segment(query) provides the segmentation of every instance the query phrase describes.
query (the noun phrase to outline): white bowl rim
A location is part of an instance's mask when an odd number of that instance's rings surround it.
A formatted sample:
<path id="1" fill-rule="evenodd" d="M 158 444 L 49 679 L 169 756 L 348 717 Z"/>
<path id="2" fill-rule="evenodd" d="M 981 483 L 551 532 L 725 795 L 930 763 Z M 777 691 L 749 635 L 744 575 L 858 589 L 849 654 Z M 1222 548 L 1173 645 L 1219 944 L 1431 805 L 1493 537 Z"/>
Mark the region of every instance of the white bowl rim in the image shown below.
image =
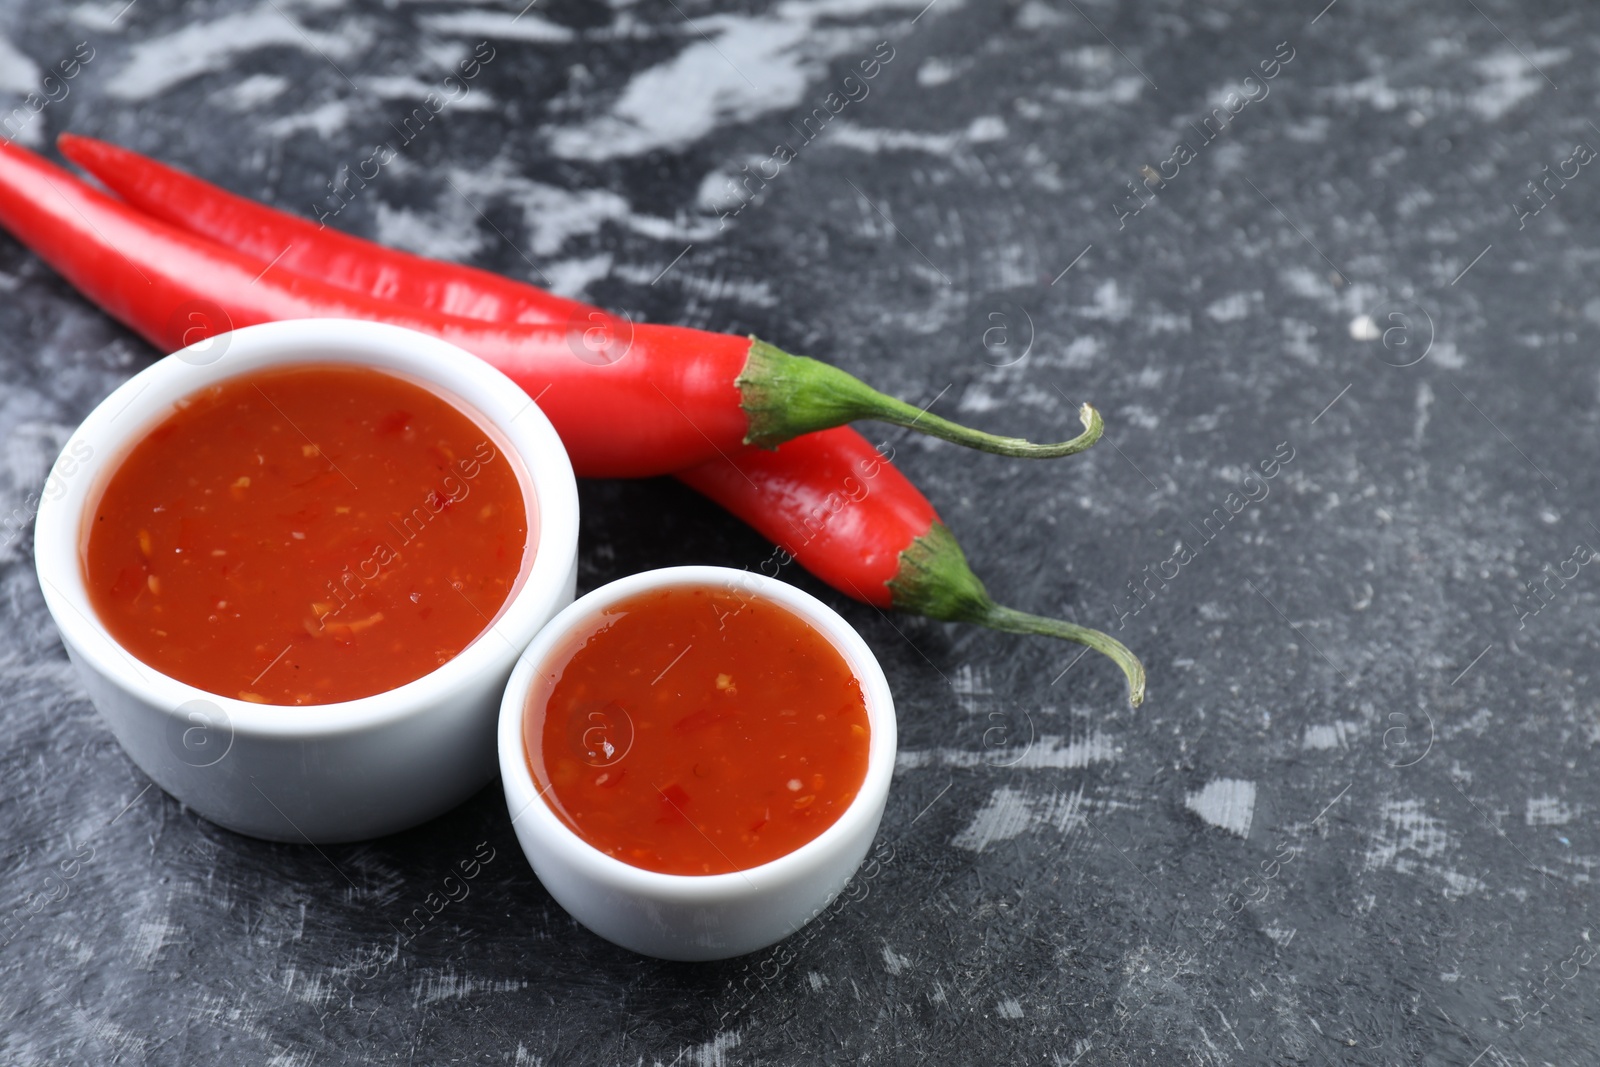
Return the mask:
<path id="1" fill-rule="evenodd" d="M 760 573 L 727 567 L 694 565 L 654 569 L 619 578 L 576 599 L 547 623 L 519 660 L 506 689 L 499 726 L 499 759 L 513 823 L 534 818 L 544 839 L 561 852 L 562 859 L 593 880 L 656 900 L 682 902 L 726 902 L 759 894 L 808 874 L 865 821 L 880 819 L 894 771 L 897 743 L 897 726 L 891 691 L 880 664 L 858 632 L 833 609 L 800 588 Z M 637 594 L 665 588 L 725 585 L 731 582 L 795 612 L 825 636 L 846 661 L 861 684 L 870 723 L 868 769 L 854 799 L 827 829 L 796 849 L 764 864 L 731 872 L 706 875 L 671 874 L 639 868 L 601 852 L 566 825 L 542 799 L 532 777 L 524 746 L 523 721 L 532 684 L 543 661 L 605 608 Z"/>
<path id="2" fill-rule="evenodd" d="M 519 386 L 491 365 L 448 341 L 402 327 L 364 320 L 307 318 L 245 326 L 158 360 L 123 383 L 90 412 L 62 449 L 63 460 L 81 442 L 92 448 L 98 476 L 65 478 L 63 494 L 42 498 L 35 520 L 35 558 L 44 596 L 59 629 L 94 670 L 149 704 L 174 714 L 193 701 L 206 701 L 221 710 L 232 733 L 267 738 L 330 738 L 392 724 L 447 702 L 503 653 L 496 646 L 524 647 L 562 590 L 575 557 L 578 527 L 576 484 L 567 452 L 547 417 Z M 393 689 L 349 701 L 305 706 L 255 703 L 206 691 L 178 680 L 135 658 L 110 636 L 89 602 L 79 555 L 81 525 L 90 501 L 139 435 L 171 411 L 173 403 L 211 384 L 270 367 L 345 362 L 395 372 L 441 391 L 512 448 L 510 456 L 535 521 L 533 560 L 519 574 L 519 584 L 491 625 L 455 657 L 426 675 Z M 227 340 L 223 356 L 203 365 L 185 360 L 182 354 Z M 111 425 L 130 409 L 145 413 L 117 427 Z"/>

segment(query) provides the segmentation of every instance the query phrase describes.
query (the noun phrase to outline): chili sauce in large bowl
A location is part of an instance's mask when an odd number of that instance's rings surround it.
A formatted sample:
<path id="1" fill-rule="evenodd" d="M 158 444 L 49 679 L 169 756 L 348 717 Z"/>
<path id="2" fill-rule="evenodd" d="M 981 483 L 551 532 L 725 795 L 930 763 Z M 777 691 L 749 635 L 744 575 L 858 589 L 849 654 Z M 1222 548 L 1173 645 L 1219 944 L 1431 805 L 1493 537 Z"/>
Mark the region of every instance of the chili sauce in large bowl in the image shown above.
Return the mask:
<path id="1" fill-rule="evenodd" d="M 516 468 L 477 419 L 429 388 L 373 368 L 330 363 L 300 365 L 241 375 L 190 395 L 126 453 L 85 517 L 82 561 L 92 606 L 111 636 L 131 655 L 173 678 L 214 694 L 265 704 L 316 705 L 351 700 L 390 690 L 422 677 L 456 656 L 490 626 L 516 586 L 530 539 L 530 510 Z"/>
<path id="2" fill-rule="evenodd" d="M 824 832 L 850 807 L 866 776 L 871 731 L 862 689 L 841 652 L 806 620 L 782 605 L 719 586 L 678 586 L 644 592 L 606 608 L 588 630 L 552 657 L 542 679 L 531 689 L 524 718 L 524 746 L 532 778 L 558 819 L 594 848 L 632 866 L 667 874 L 710 875 L 750 869 L 795 851 Z"/>

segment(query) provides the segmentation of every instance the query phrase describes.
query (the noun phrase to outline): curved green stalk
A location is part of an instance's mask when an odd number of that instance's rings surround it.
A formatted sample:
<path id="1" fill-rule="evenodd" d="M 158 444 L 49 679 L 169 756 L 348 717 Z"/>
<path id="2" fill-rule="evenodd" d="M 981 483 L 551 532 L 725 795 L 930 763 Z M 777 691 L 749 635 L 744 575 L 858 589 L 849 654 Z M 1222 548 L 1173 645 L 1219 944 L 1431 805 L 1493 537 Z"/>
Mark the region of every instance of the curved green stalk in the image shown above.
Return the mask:
<path id="1" fill-rule="evenodd" d="M 1039 444 L 1020 438 L 991 434 L 958 424 L 881 393 L 841 369 L 808 357 L 791 355 L 752 336 L 748 361 L 736 381 L 749 422 L 745 443 L 770 448 L 803 434 L 860 420 L 874 420 L 904 426 L 938 438 L 986 452 L 1020 458 L 1053 458 L 1073 455 L 1092 446 L 1103 433 L 1103 420 L 1089 404 L 1082 405 L 1079 414 L 1085 431 L 1065 443 Z"/>
<path id="2" fill-rule="evenodd" d="M 1061 620 L 1025 613 L 998 605 L 989 596 L 982 582 L 973 574 L 954 536 L 942 523 L 935 521 L 929 530 L 901 553 L 898 575 L 887 583 L 894 608 L 946 621 L 968 622 L 1007 632 L 1048 636 L 1081 644 L 1111 659 L 1122 670 L 1128 685 L 1130 703 L 1137 708 L 1144 700 L 1147 674 L 1141 662 L 1127 647 L 1105 633 Z"/>

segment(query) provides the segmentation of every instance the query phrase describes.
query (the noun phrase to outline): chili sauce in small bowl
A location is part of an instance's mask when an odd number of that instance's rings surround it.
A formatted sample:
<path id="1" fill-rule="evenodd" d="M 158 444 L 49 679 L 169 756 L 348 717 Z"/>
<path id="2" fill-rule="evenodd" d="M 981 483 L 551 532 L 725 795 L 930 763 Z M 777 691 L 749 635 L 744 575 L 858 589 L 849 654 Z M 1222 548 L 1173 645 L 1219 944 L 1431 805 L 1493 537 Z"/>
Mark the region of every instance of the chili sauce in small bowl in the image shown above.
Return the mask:
<path id="1" fill-rule="evenodd" d="M 85 689 L 120 744 L 144 773 L 196 812 L 234 831 L 285 842 L 349 841 L 396 832 L 444 812 L 482 787 L 496 772 L 497 710 L 519 652 L 575 594 L 577 521 L 576 482 L 560 439 L 539 408 L 503 374 L 449 342 L 382 323 L 306 318 L 251 326 L 205 340 L 143 369 L 93 410 L 67 443 L 38 512 L 34 554 L 45 600 Z"/>
<path id="2" fill-rule="evenodd" d="M 351 700 L 398 688 L 445 664 L 480 636 L 504 607 L 522 571 L 534 515 L 515 466 L 483 424 L 437 391 L 384 370 L 338 363 L 308 363 L 267 369 L 220 381 L 183 398 L 122 457 L 92 508 L 84 549 L 85 582 L 96 614 L 120 645 L 143 663 L 209 693 L 262 704 L 317 705 Z"/>
<path id="3" fill-rule="evenodd" d="M 637 952 L 674 959 L 715 959 L 754 951 L 800 928 L 836 895 L 865 856 L 883 810 L 894 759 L 895 723 L 887 682 L 864 642 L 836 613 L 795 587 L 749 572 L 690 566 L 633 575 L 580 598 L 540 632 L 514 674 L 501 709 L 501 773 L 517 832 L 531 863 L 551 894 L 592 931 Z"/>
<path id="4" fill-rule="evenodd" d="M 855 798 L 866 775 L 871 730 L 860 684 L 843 655 L 803 617 L 778 603 L 716 586 L 674 586 L 639 593 L 602 611 L 586 634 L 573 634 L 530 693 L 524 728 L 530 770 L 551 810 L 592 847 L 632 865 L 667 874 L 718 874 L 755 867 L 793 851 L 827 830 Z"/>

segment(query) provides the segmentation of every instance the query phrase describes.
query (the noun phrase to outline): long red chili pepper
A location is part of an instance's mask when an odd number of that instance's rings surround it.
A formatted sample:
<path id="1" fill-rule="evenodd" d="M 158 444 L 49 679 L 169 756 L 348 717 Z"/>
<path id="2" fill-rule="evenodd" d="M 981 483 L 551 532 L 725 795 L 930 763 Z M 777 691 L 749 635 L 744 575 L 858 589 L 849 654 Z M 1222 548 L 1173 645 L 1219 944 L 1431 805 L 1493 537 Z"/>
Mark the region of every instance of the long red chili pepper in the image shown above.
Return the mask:
<path id="1" fill-rule="evenodd" d="M 993 602 L 930 503 L 892 464 L 853 430 L 842 428 L 810 434 L 771 450 L 744 447 L 680 472 L 677 476 L 776 542 L 782 551 L 840 591 L 876 606 L 920 613 L 943 620 L 971 622 L 1013 632 L 1052 636 L 1084 644 L 1111 657 L 1126 674 L 1133 704 L 1143 701 L 1144 667 L 1125 646 L 1098 631 L 1001 607 Z M 63 137 L 63 150 L 130 201 L 188 230 L 232 244 L 262 264 L 286 265 L 285 242 L 304 244 L 294 266 L 331 283 L 372 295 L 399 294 L 410 303 L 431 306 L 442 299 L 489 320 L 515 315 L 526 321 L 559 321 L 572 313 L 599 314 L 591 308 L 494 275 L 416 257 L 328 230 L 240 198 L 133 153 L 86 139 Z M 447 281 L 429 277 L 432 271 L 446 271 Z"/>
<path id="2" fill-rule="evenodd" d="M 63 133 L 58 142 L 63 153 L 97 177 L 127 203 L 164 222 L 247 255 L 365 296 L 393 302 L 409 309 L 507 324 L 562 323 L 569 327 L 569 343 L 593 362 L 627 361 L 663 327 L 630 324 L 572 300 L 480 270 L 419 257 L 329 229 L 243 198 L 144 156 L 101 141 Z M 880 394 L 844 372 L 809 358 L 792 356 L 760 341 L 678 327 L 666 352 L 644 354 L 705 365 L 704 349 L 743 360 L 732 377 L 749 424 L 741 442 L 768 447 L 808 432 L 866 418 L 886 421 L 984 451 L 1024 458 L 1050 458 L 1074 454 L 1092 445 L 1102 432 L 1098 414 L 1086 404 L 1079 412 L 1086 432 L 1067 442 L 1043 445 L 969 429 Z M 699 424 L 701 413 L 685 407 L 683 414 Z M 495 358 L 466 343 L 462 345 L 495 363 Z"/>
<path id="3" fill-rule="evenodd" d="M 922 493 L 857 431 L 842 427 L 810 434 L 769 450 L 749 448 L 677 473 L 679 478 L 758 530 L 819 578 L 843 592 L 871 604 L 950 621 L 973 623 L 1008 632 L 1056 637 L 1087 646 L 1112 659 L 1126 676 L 1131 704 L 1138 707 L 1145 694 L 1145 670 L 1135 654 L 1109 635 L 1064 621 L 1028 614 L 995 604 L 970 568 L 958 543 Z"/>
<path id="4" fill-rule="evenodd" d="M 799 434 L 859 418 L 878 418 L 1005 451 L 1008 441 L 958 427 L 877 393 L 844 372 L 756 341 L 669 326 L 607 322 L 606 329 L 627 330 L 596 350 L 585 348 L 562 326 L 495 323 L 416 310 L 261 264 L 256 259 L 173 228 L 91 188 L 23 148 L 0 143 L 0 223 L 105 310 L 162 348 L 173 349 L 188 340 L 192 308 L 219 304 L 229 328 L 288 318 L 339 317 L 387 321 L 448 339 L 500 368 L 538 400 L 561 435 L 580 475 L 641 476 L 671 472 L 749 443 L 772 445 Z M 1061 455 L 1090 446 L 1101 431 L 1096 418 L 1078 439 L 1053 449 Z"/>

